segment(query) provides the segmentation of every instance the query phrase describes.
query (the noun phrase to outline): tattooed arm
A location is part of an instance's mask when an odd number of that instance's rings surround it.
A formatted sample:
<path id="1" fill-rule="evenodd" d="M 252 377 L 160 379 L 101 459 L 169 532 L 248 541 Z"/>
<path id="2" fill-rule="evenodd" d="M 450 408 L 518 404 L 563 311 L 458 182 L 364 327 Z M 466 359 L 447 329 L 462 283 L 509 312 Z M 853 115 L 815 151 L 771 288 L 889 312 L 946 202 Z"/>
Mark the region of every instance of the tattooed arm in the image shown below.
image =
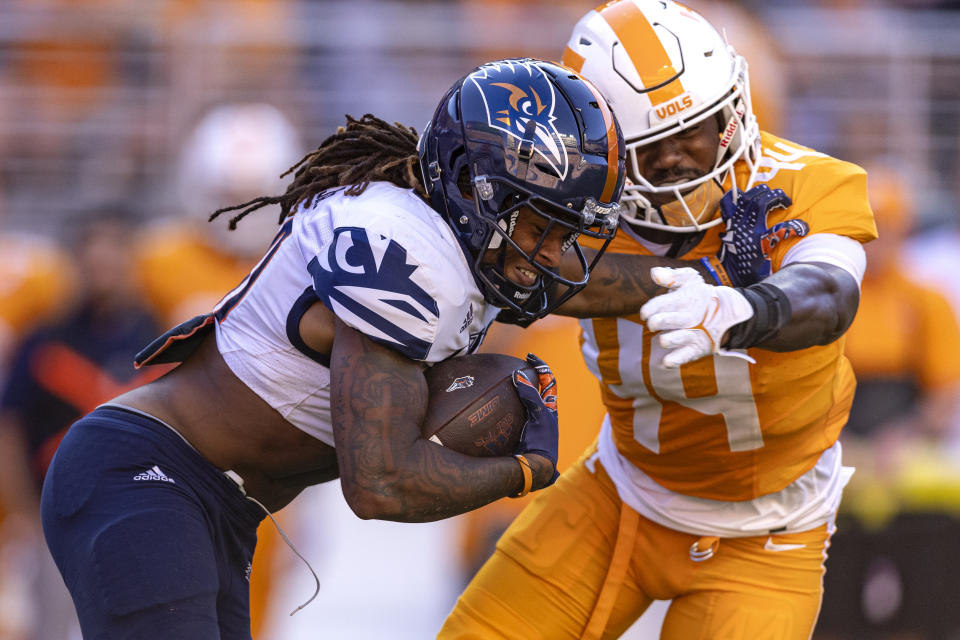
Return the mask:
<path id="1" fill-rule="evenodd" d="M 331 357 L 331 406 L 334 436 L 343 492 L 348 504 L 359 517 L 409 522 L 427 522 L 449 517 L 477 508 L 502 497 L 520 493 L 523 482 L 520 464 L 512 457 L 484 458 L 467 456 L 421 438 L 420 426 L 425 416 L 428 397 L 423 364 L 376 343 L 337 319 Z M 552 477 L 552 464 L 532 454 L 529 460 L 534 468 L 534 489 L 544 486 Z"/>
<path id="2" fill-rule="evenodd" d="M 591 273 L 587 287 L 561 306 L 555 313 L 579 318 L 621 316 L 638 313 L 642 305 L 650 298 L 666 291 L 653 282 L 650 275 L 650 269 L 657 266 L 668 267 L 693 267 L 709 282 L 713 279 L 700 262 L 651 256 L 614 253 L 606 252 Z M 595 253 L 589 249 L 584 250 L 589 262 Z"/>

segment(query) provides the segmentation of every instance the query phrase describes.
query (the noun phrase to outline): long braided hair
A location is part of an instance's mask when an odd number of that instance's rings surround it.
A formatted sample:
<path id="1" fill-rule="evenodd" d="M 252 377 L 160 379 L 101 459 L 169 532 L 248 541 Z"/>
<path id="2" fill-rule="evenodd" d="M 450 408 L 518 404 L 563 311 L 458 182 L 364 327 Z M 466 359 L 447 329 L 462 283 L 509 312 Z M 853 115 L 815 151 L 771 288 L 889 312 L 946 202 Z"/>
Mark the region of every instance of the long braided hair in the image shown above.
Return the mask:
<path id="1" fill-rule="evenodd" d="M 261 196 L 244 203 L 218 209 L 209 216 L 211 221 L 224 212 L 240 211 L 229 220 L 229 229 L 235 229 L 237 223 L 247 215 L 265 206 L 280 204 L 279 224 L 283 222 L 301 203 L 330 188 L 347 186 L 346 195 L 360 195 L 371 181 L 386 181 L 403 188 L 410 188 L 426 198 L 427 194 L 420 175 L 417 147 L 418 135 L 414 129 L 396 122 L 392 125 L 368 113 L 358 120 L 347 114 L 347 124 L 340 127 L 319 146 L 283 173 L 282 178 L 294 172 L 294 178 L 282 196 Z"/>

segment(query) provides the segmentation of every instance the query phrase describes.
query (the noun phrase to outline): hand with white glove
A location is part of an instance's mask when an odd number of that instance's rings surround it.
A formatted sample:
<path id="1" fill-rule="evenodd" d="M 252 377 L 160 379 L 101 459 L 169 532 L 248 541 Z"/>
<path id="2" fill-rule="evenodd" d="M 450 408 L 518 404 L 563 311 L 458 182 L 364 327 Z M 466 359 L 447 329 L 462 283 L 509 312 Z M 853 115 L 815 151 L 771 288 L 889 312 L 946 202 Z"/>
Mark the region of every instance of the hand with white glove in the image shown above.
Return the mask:
<path id="1" fill-rule="evenodd" d="M 659 336 L 660 345 L 669 351 L 663 358 L 663 365 L 667 368 L 674 368 L 713 354 L 730 355 L 743 358 L 755 363 L 751 357 L 743 353 L 726 350 L 721 347 L 725 335 L 730 328 L 753 317 L 754 310 L 747 298 L 737 290 L 730 287 L 707 285 L 698 272 L 691 268 L 681 268 L 653 267 L 650 275 L 656 284 L 669 289 L 667 293 L 655 297 L 644 304 L 640 311 L 641 317 L 649 330 L 665 332 Z"/>

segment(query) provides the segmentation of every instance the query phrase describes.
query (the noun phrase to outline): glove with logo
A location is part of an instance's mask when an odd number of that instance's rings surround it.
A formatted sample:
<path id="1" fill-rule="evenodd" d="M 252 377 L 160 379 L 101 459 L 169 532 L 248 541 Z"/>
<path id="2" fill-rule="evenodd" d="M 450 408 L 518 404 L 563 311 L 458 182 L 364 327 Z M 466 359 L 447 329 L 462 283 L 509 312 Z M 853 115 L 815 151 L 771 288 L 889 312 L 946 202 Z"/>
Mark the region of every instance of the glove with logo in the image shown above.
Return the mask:
<path id="1" fill-rule="evenodd" d="M 804 237 L 810 232 L 806 222 L 798 219 L 786 220 L 768 228 L 767 219 L 770 210 L 792 206 L 792 200 L 780 189 L 771 189 L 762 183 L 740 194 L 734 203 L 732 189 L 724 195 L 720 203 L 721 216 L 726 224 L 726 231 L 721 234 L 722 246 L 716 258 L 702 258 L 701 262 L 710 270 L 718 284 L 742 287 L 757 283 L 771 274 L 770 252 L 780 242 L 793 236 Z M 717 269 L 718 262 L 728 279 Z"/>
<path id="2" fill-rule="evenodd" d="M 640 308 L 641 317 L 650 331 L 664 331 L 659 337 L 660 345 L 669 351 L 663 358 L 663 365 L 667 368 L 674 368 L 712 354 L 731 355 L 755 362 L 751 357 L 743 353 L 728 350 L 721 347 L 726 332 L 732 327 L 753 317 L 754 310 L 747 298 L 739 291 L 729 287 L 706 284 L 698 272 L 690 267 L 677 269 L 662 267 L 653 267 L 650 274 L 655 283 L 669 289 L 667 293 L 654 297 Z"/>
<path id="3" fill-rule="evenodd" d="M 527 355 L 526 360 L 537 371 L 538 385 L 531 382 L 520 368 L 514 372 L 513 380 L 517 393 L 527 412 L 527 421 L 524 426 L 520 439 L 514 451 L 514 455 L 536 454 L 548 459 L 553 464 L 553 476 L 545 486 L 552 485 L 559 475 L 557 468 L 559 431 L 557 405 L 557 382 L 548 365 L 532 353 Z"/>

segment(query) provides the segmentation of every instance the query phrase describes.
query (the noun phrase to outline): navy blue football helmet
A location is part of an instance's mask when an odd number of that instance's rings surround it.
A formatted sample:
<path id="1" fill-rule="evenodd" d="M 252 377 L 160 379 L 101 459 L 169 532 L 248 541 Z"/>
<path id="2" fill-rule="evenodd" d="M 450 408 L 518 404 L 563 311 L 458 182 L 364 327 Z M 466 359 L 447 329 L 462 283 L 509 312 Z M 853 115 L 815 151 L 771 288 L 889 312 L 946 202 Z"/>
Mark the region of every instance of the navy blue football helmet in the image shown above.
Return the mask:
<path id="1" fill-rule="evenodd" d="M 512 59 L 484 64 L 457 82 L 443 98 L 419 140 L 420 163 L 432 207 L 448 222 L 467 257 L 478 285 L 489 303 L 508 310 L 511 320 L 525 325 L 547 314 L 586 285 L 592 268 L 616 232 L 625 168 L 624 140 L 612 111 L 596 89 L 576 73 L 557 64 L 531 59 Z M 549 233 L 559 226 L 565 230 L 564 250 L 573 250 L 579 261 L 579 272 L 565 275 L 534 260 Z M 546 225 L 532 253 L 524 252 L 511 238 L 520 210 L 525 207 L 544 219 Z M 504 252 L 510 247 L 519 253 L 539 276 L 531 287 L 515 283 L 504 275 Z M 579 235 L 596 238 L 599 252 L 589 264 L 578 242 Z"/>

